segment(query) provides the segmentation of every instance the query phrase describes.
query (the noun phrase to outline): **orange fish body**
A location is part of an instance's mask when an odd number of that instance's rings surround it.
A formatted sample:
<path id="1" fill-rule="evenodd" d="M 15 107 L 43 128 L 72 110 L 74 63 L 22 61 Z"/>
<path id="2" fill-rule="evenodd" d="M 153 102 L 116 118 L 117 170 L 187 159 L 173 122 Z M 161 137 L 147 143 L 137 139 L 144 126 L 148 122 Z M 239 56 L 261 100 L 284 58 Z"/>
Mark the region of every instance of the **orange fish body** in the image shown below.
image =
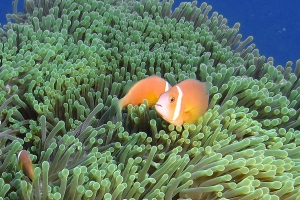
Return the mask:
<path id="1" fill-rule="evenodd" d="M 208 90 L 208 85 L 199 81 L 192 79 L 187 79 L 174 86 L 166 92 L 161 95 L 155 106 L 157 112 L 163 119 L 172 124 L 177 125 L 182 125 L 185 123 L 192 123 L 196 122 L 198 118 L 204 114 L 207 111 L 209 102 Z"/>
<path id="2" fill-rule="evenodd" d="M 154 106 L 157 101 L 162 93 L 166 92 L 171 86 L 167 81 L 160 77 L 155 75 L 146 78 L 139 81 L 135 84 L 133 86 L 129 91 L 123 98 L 119 100 L 119 109 L 121 110 L 129 104 L 135 105 L 139 105 L 142 104 L 144 99 L 147 99 L 149 107 Z"/>
<path id="3" fill-rule="evenodd" d="M 30 178 L 32 181 L 34 177 L 34 172 L 32 163 L 30 158 L 29 155 L 26 150 L 21 150 L 18 155 L 18 162 L 20 167 L 24 174 Z"/>

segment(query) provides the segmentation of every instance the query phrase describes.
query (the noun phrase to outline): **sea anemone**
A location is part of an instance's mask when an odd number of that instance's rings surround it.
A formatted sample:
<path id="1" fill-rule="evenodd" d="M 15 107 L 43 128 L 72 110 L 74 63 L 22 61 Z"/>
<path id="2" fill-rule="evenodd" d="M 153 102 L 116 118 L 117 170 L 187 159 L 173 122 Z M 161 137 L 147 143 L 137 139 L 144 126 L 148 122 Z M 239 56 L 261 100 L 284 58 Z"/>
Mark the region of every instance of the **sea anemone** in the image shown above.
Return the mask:
<path id="1" fill-rule="evenodd" d="M 209 14 L 212 7 L 204 3 L 197 7 L 197 2 L 183 3 L 172 12 L 173 1 L 143 0 L 139 1 L 97 0 L 47 0 L 24 0 L 24 13 L 17 13 L 15 0 L 14 14 L 6 15 L 11 20 L 0 31 L 0 173 L 0 198 L 9 199 L 124 199 L 299 199 L 300 193 L 300 80 L 300 59 L 296 64 L 295 71 L 292 73 L 292 63 L 288 62 L 285 67 L 273 65 L 273 59 L 261 56 L 249 37 L 242 41 L 238 22 L 231 28 L 226 25 L 227 19 L 215 12 Z M 211 84 L 209 109 L 196 123 L 177 126 L 169 124 L 159 117 L 153 108 L 148 108 L 146 99 L 141 106 L 129 105 L 123 112 L 121 122 L 110 116 L 106 121 L 101 118 L 111 105 L 116 103 L 121 96 L 124 87 L 128 82 L 140 80 L 154 74 L 163 77 L 173 85 L 190 77 Z M 34 165 L 35 178 L 31 181 L 18 167 L 17 153 L 23 149 L 27 150 Z"/>

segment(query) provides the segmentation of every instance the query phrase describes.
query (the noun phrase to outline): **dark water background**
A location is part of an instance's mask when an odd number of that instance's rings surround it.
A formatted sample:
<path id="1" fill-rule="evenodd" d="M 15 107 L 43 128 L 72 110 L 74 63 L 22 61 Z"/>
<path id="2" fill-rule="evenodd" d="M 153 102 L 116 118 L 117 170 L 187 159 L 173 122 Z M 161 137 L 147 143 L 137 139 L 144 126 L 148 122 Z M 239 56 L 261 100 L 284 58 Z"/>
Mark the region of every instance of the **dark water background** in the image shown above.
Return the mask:
<path id="1" fill-rule="evenodd" d="M 254 36 L 254 42 L 259 50 L 261 55 L 265 55 L 267 57 L 273 57 L 275 60 L 275 66 L 280 65 L 286 66 L 285 65 L 287 61 L 292 61 L 294 67 L 297 59 L 300 59 L 300 2 L 296 1 L 270 0 L 253 0 L 249 1 L 233 0 L 228 0 L 224 1 L 218 0 L 208 0 L 207 3 L 213 6 L 213 8 L 210 14 L 215 11 L 227 18 L 229 27 L 232 27 L 237 22 L 241 23 L 240 33 L 242 34 L 244 39 L 251 35 Z M 0 0 L 0 22 L 3 26 L 7 21 L 5 15 L 8 13 L 12 13 L 12 0 Z M 19 6 L 18 11 L 23 11 L 23 0 L 19 0 Z M 177 7 L 182 2 L 178 0 L 174 0 L 175 1 L 173 8 Z M 198 6 L 202 3 L 199 1 Z"/>

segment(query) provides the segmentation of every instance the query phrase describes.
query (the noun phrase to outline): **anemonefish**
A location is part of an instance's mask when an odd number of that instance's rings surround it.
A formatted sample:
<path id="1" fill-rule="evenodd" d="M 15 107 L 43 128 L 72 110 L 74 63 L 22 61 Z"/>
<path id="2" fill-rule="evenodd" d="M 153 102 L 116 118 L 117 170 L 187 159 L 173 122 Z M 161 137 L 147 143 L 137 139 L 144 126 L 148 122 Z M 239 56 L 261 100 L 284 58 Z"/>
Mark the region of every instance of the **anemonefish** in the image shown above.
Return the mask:
<path id="1" fill-rule="evenodd" d="M 123 109 L 125 107 L 130 104 L 135 105 L 133 106 L 142 104 L 145 98 L 148 102 L 148 106 L 150 107 L 154 105 L 155 105 L 161 94 L 167 91 L 171 88 L 171 86 L 167 81 L 160 77 L 155 75 L 152 75 L 135 83 L 125 96 L 121 99 L 119 101 L 119 109 Z"/>
<path id="2" fill-rule="evenodd" d="M 160 95 L 159 99 L 155 105 L 155 109 L 160 116 L 165 120 L 170 123 L 176 125 L 182 125 L 185 123 L 194 123 L 201 116 L 206 112 L 208 108 L 209 99 L 208 90 L 209 92 L 209 87 L 208 83 L 203 83 L 199 81 L 192 79 L 187 79 L 174 86 L 164 93 Z"/>
<path id="3" fill-rule="evenodd" d="M 160 77 L 155 75 L 153 75 L 139 81 L 132 85 L 124 97 L 117 101 L 117 103 L 111 105 L 111 106 L 102 116 L 98 123 L 99 126 L 104 123 L 108 120 L 111 120 L 114 116 L 116 113 L 117 121 L 121 121 L 122 119 L 122 109 L 126 107 L 127 105 L 131 104 L 134 106 L 142 104 L 145 98 L 148 102 L 148 107 L 153 107 L 151 106 L 155 105 L 161 94 L 165 92 L 171 88 L 171 86 L 167 81 Z"/>
<path id="4" fill-rule="evenodd" d="M 30 159 L 29 155 L 26 150 L 21 150 L 18 155 L 18 163 L 20 167 L 20 168 L 26 176 L 28 176 L 32 181 L 34 177 L 34 171 L 31 159 Z"/>

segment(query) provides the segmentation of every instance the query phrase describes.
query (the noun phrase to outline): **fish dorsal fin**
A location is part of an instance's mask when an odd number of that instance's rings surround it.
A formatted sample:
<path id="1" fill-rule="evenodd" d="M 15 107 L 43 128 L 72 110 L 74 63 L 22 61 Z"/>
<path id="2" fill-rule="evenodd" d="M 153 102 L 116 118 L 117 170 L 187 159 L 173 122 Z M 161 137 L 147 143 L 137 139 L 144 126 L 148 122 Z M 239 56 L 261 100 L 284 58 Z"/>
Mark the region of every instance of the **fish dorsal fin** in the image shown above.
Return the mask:
<path id="1" fill-rule="evenodd" d="M 202 82 L 205 88 L 207 96 L 209 96 L 209 92 L 211 87 L 211 84 L 208 82 Z"/>
<path id="2" fill-rule="evenodd" d="M 122 96 L 125 96 L 129 91 L 137 82 L 137 81 L 128 80 L 126 84 L 125 84 L 123 89 Z"/>

